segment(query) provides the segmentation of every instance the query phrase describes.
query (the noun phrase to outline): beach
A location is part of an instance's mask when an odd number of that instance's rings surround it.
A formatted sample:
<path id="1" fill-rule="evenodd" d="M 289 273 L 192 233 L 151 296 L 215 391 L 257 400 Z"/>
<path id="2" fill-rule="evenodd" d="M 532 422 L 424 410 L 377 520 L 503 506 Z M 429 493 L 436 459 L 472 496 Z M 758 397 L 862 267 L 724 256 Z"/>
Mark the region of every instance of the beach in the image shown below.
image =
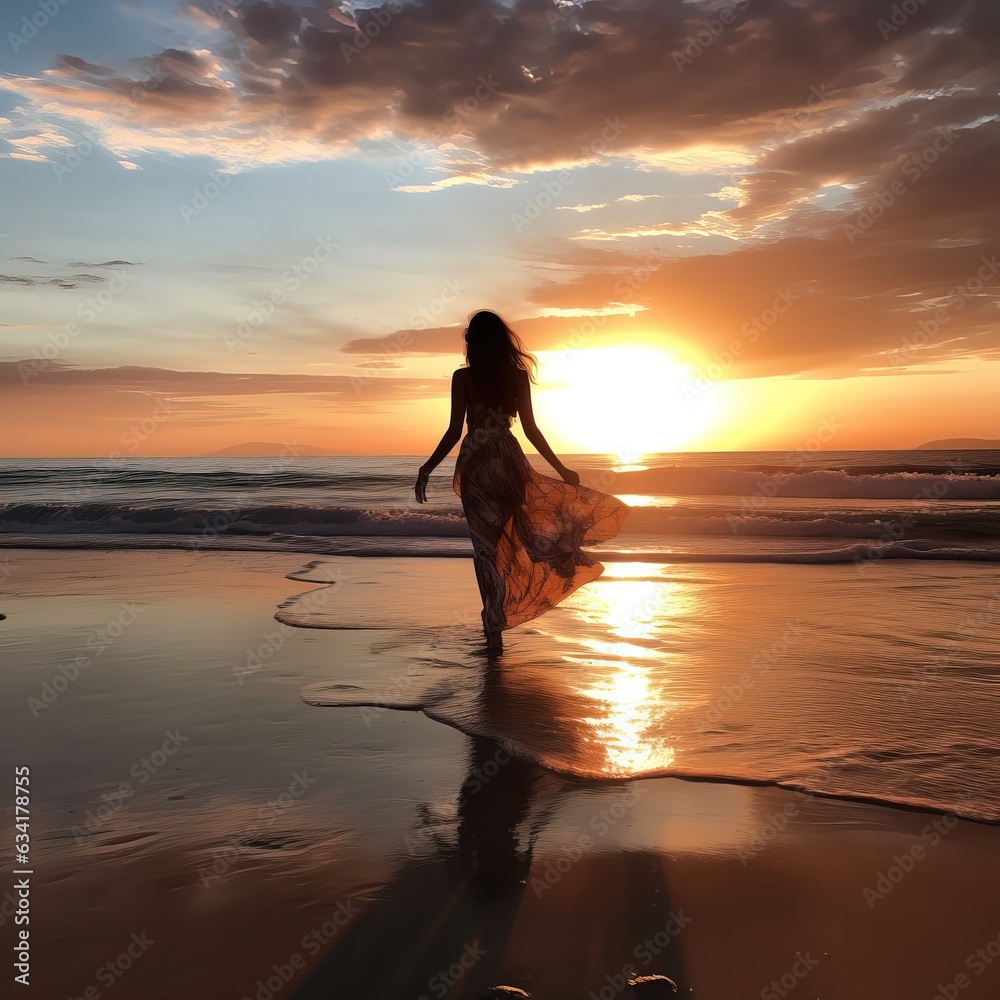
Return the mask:
<path id="1" fill-rule="evenodd" d="M 855 0 L 404 0 L 302 5 L 289 0 L 16 0 L 5 4 L 0 321 L 0 721 L 7 772 L 0 926 L 11 996 L 62 1000 L 1000 1000 L 1000 3 Z"/>
<path id="2" fill-rule="evenodd" d="M 989 678 L 966 676 L 950 711 L 956 730 L 912 731 L 913 744 L 926 737 L 938 755 L 909 760 L 891 736 L 906 717 L 932 718 L 924 693 L 941 679 L 923 670 L 907 704 L 896 677 L 877 682 L 906 707 L 897 719 L 864 698 L 819 721 L 852 716 L 858 752 L 865 734 L 875 750 L 821 771 L 807 769 L 797 717 L 829 699 L 831 687 L 807 704 L 788 651 L 726 708 L 726 684 L 712 688 L 700 663 L 676 671 L 678 715 L 720 712 L 716 741 L 694 745 L 693 730 L 641 712 L 642 648 L 659 670 L 667 642 L 682 662 L 684 608 L 706 628 L 714 614 L 697 596 L 754 587 L 770 599 L 823 608 L 818 566 L 693 566 L 616 570 L 535 623 L 507 635 L 508 668 L 491 674 L 466 618 L 478 608 L 467 559 L 342 559 L 289 553 L 6 549 L 4 727 L 31 780 L 31 988 L 38 997 L 470 997 L 502 983 L 544 999 L 627 996 L 626 981 L 637 975 L 668 975 L 685 995 L 705 997 L 988 998 L 1000 989 L 1000 909 L 990 888 L 1000 875 L 992 763 L 980 744 L 961 771 L 944 762 L 993 691 Z M 556 652 L 584 678 L 625 661 L 637 669 L 604 697 L 581 694 L 570 673 L 540 675 L 544 658 Z M 914 622 L 927 618 L 910 571 L 886 561 L 867 577 L 875 587 L 909 586 Z M 987 566 L 943 563 L 976 607 L 993 585 Z M 772 633 L 789 606 L 750 636 L 743 622 L 718 650 L 739 660 Z M 936 809 L 868 802 L 876 782 L 890 799 L 923 767 L 912 796 Z M 685 780 L 662 772 L 737 771 L 742 760 L 749 780 Z M 636 583 L 675 595 L 667 613 L 627 590 Z M 738 737 L 751 717 L 776 733 L 775 747 Z M 911 660 L 920 665 L 919 637 L 910 622 Z M 963 614 L 959 598 L 937 623 Z M 778 773 L 777 743 L 791 743 Z M 708 631 L 699 650 L 723 642 Z"/>

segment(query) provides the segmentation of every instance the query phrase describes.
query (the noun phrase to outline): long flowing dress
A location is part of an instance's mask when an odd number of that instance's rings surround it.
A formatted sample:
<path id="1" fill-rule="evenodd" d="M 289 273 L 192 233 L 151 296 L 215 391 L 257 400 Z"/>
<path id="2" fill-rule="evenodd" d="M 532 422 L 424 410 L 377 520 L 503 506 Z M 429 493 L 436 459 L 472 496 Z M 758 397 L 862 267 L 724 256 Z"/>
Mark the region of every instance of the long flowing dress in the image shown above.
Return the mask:
<path id="1" fill-rule="evenodd" d="M 488 633 L 512 628 L 548 611 L 581 586 L 599 577 L 605 568 L 581 547 L 605 541 L 619 533 L 630 508 L 615 497 L 584 486 L 573 486 L 535 472 L 510 429 L 512 418 L 471 399 L 468 405 L 468 431 L 460 446 L 452 487 L 460 497 L 472 538 L 476 576 L 483 602 L 483 629 Z"/>

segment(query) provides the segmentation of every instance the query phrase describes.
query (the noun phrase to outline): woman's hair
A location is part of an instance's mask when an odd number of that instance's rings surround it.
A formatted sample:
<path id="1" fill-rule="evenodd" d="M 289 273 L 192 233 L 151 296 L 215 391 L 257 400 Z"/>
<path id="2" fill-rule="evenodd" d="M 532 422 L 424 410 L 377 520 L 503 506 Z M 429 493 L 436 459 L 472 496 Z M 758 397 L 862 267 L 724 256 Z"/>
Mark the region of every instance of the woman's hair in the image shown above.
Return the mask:
<path id="1" fill-rule="evenodd" d="M 525 349 L 516 333 L 494 312 L 482 310 L 472 315 L 465 332 L 466 356 L 473 380 L 485 403 L 510 415 L 517 414 L 516 381 L 518 371 L 525 371 L 533 382 L 538 360 Z"/>

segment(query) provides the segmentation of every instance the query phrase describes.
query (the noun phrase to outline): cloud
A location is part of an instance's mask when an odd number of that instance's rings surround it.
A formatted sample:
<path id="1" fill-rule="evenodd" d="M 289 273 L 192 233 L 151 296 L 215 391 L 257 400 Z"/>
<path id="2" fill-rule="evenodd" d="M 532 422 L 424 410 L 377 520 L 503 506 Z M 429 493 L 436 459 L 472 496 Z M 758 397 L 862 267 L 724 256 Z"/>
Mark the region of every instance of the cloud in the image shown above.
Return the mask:
<path id="1" fill-rule="evenodd" d="M 850 373 L 896 364 L 915 365 L 971 357 L 1000 358 L 1000 240 L 990 252 L 979 242 L 940 246 L 930 242 L 901 242 L 889 233 L 853 244 L 842 234 L 824 239 L 788 238 L 734 252 L 676 259 L 653 267 L 642 280 L 623 278 L 621 268 L 583 267 L 580 276 L 566 283 L 545 285 L 537 299 L 549 307 L 592 307 L 627 299 L 644 308 L 634 318 L 615 326 L 631 337 L 653 335 L 669 350 L 693 349 L 700 366 L 723 365 L 726 377 Z"/>
<path id="2" fill-rule="evenodd" d="M 8 389 L 85 390 L 107 393 L 135 393 L 176 399 L 291 394 L 327 399 L 333 398 L 346 405 L 364 407 L 373 402 L 398 401 L 421 398 L 433 381 L 428 379 L 373 376 L 237 373 L 202 371 L 180 371 L 152 367 L 128 366 L 113 368 L 89 368 L 56 361 L 21 360 L 0 363 L 0 385 Z"/>
<path id="3" fill-rule="evenodd" d="M 813 130 L 866 119 L 873 103 L 899 93 L 933 93 L 960 86 L 983 99 L 995 96 L 997 19 L 991 0 L 975 0 L 959 6 L 929 5 L 884 39 L 868 0 L 757 0 L 703 45 L 705 25 L 717 17 L 716 5 L 665 0 L 595 0 L 578 6 L 540 0 L 426 0 L 402 6 L 355 10 L 354 15 L 283 3 L 254 2 L 222 12 L 209 2 L 185 7 L 204 31 L 203 46 L 189 51 L 173 48 L 136 60 L 142 75 L 95 65 L 78 56 L 61 56 L 57 67 L 38 77 L 7 77 L 2 85 L 52 112 L 92 123 L 115 106 L 120 112 L 98 128 L 121 159 L 152 149 L 202 154 L 211 151 L 231 168 L 350 152 L 368 141 L 393 136 L 415 141 L 452 138 L 484 155 L 493 171 L 514 172 L 596 158 L 591 145 L 610 117 L 628 126 L 614 144 L 614 155 L 628 155 L 651 168 L 700 171 L 755 167 L 757 152 L 775 142 L 792 142 Z M 269 141 L 252 145 L 245 134 L 270 123 Z M 808 104 L 819 85 L 823 99 Z"/>
<path id="4" fill-rule="evenodd" d="M 18 285 L 24 287 L 51 286 L 64 289 L 73 289 L 87 285 L 102 284 L 108 280 L 108 276 L 103 274 L 78 273 L 65 273 L 64 268 L 105 268 L 127 266 L 136 266 L 130 261 L 116 260 L 93 263 L 77 260 L 65 265 L 50 263 L 31 256 L 20 255 L 8 259 L 12 261 L 20 261 L 47 266 L 54 272 L 64 272 L 46 275 L 30 274 L 0 274 L 0 285 L 5 284 Z"/>
<path id="5" fill-rule="evenodd" d="M 119 259 L 117 260 L 112 260 L 95 263 L 91 263 L 80 261 L 71 262 L 70 266 L 79 267 L 109 267 L 136 266 L 136 263 L 126 260 Z"/>
<path id="6" fill-rule="evenodd" d="M 596 203 L 592 204 L 586 204 L 567 206 L 555 206 L 557 210 L 572 211 L 579 213 L 584 213 L 607 207 L 607 203 Z"/>
<path id="7" fill-rule="evenodd" d="M 393 189 L 405 193 L 428 193 L 442 190 L 459 185 L 479 185 L 504 188 L 515 186 L 516 181 L 508 177 L 480 171 L 475 173 L 457 174 L 436 180 L 428 184 L 412 184 L 399 186 Z"/>
<path id="8" fill-rule="evenodd" d="M 592 337 L 588 343 L 595 345 L 612 341 L 628 328 L 626 324 L 630 318 L 629 310 L 607 308 L 553 307 L 549 315 L 537 315 L 524 318 L 505 317 L 512 323 L 531 351 L 543 351 L 569 348 L 573 332 L 588 318 L 597 316 L 601 337 Z M 388 337 L 357 338 L 346 343 L 340 349 L 342 353 L 380 358 L 390 353 L 398 357 L 437 355 L 459 358 L 464 350 L 463 332 L 464 324 L 417 330 L 400 330 Z"/>
<path id="9" fill-rule="evenodd" d="M 41 285 L 49 285 L 66 289 L 74 289 L 81 285 L 101 283 L 107 280 L 102 276 L 83 274 L 76 274 L 65 277 L 51 277 L 20 275 L 12 275 L 0 274 L 0 283 L 15 284 L 30 287 Z"/>
<path id="10" fill-rule="evenodd" d="M 969 358 L 1000 359 L 1000 245 L 988 254 L 976 240 L 954 245 L 896 243 L 891 236 L 852 244 L 843 233 L 824 239 L 788 238 L 728 253 L 658 260 L 621 252 L 582 254 L 575 267 L 576 278 L 537 285 L 531 297 L 537 308 L 533 318 L 508 317 L 531 351 L 547 351 L 594 347 L 622 341 L 654 342 L 694 368 L 723 370 L 726 378 L 808 374 L 833 379 L 860 374 L 886 374 L 915 366 Z M 461 350 L 462 327 L 399 331 L 391 337 L 354 339 L 341 348 L 346 354 L 455 355 Z"/>
<path id="11" fill-rule="evenodd" d="M 718 4 L 667 0 L 591 0 L 576 5 L 545 0 L 430 0 L 349 12 L 258 0 L 226 10 L 208 2 L 188 5 L 183 14 L 202 33 L 191 49 L 167 48 L 109 72 L 79 55 L 63 56 L 48 73 L 0 79 L 25 105 L 13 123 L 10 155 L 58 160 L 76 140 L 66 122 L 96 134 L 120 161 L 137 162 L 148 152 L 211 156 L 231 170 L 356 154 L 379 156 L 392 143 L 427 153 L 426 177 L 409 177 L 397 190 L 436 193 L 461 184 L 510 185 L 534 170 L 616 158 L 638 175 L 713 173 L 719 204 L 691 215 L 653 196 L 625 195 L 628 214 L 576 232 L 570 281 L 540 284 L 529 297 L 538 310 L 600 310 L 624 301 L 644 307 L 635 317 L 608 317 L 606 329 L 684 339 L 707 360 L 740 344 L 744 349 L 725 370 L 731 375 L 878 370 L 888 354 L 940 309 L 951 309 L 939 331 L 912 356 L 919 361 L 997 356 L 997 279 L 961 298 L 958 292 L 1000 248 L 1000 11 L 993 0 L 921 5 L 907 18 L 866 0 L 754 0 L 723 20 Z M 732 241 L 734 251 L 659 262 L 623 299 L 621 276 L 647 248 L 707 237 Z M 412 332 L 404 353 L 455 353 L 457 327 Z M 544 344 L 568 335 L 571 316 L 538 315 L 521 323 Z M 795 301 L 749 343 L 746 334 L 786 288 Z M 345 346 L 347 354 L 379 354 L 386 338 L 360 338 Z M 611 139 L 600 138 L 610 122 L 620 123 Z"/>
<path id="12" fill-rule="evenodd" d="M 69 55 L 61 54 L 56 56 L 56 67 L 49 71 L 49 76 L 56 76 L 63 75 L 71 77 L 78 76 L 101 77 L 115 77 L 115 72 L 112 68 L 88 62 L 80 57 Z"/>

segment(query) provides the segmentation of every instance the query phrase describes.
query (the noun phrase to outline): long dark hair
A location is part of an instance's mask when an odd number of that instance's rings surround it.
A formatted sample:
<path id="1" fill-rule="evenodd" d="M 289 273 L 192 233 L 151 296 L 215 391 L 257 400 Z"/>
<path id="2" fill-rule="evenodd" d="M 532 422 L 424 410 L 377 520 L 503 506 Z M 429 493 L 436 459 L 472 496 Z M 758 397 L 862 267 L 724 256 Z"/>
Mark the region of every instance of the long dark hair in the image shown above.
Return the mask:
<path id="1" fill-rule="evenodd" d="M 518 370 L 527 372 L 529 380 L 534 381 L 538 360 L 525 349 L 518 336 L 498 314 L 482 309 L 472 315 L 465 332 L 466 356 L 473 380 L 485 403 L 510 415 L 517 413 L 516 391 Z"/>

